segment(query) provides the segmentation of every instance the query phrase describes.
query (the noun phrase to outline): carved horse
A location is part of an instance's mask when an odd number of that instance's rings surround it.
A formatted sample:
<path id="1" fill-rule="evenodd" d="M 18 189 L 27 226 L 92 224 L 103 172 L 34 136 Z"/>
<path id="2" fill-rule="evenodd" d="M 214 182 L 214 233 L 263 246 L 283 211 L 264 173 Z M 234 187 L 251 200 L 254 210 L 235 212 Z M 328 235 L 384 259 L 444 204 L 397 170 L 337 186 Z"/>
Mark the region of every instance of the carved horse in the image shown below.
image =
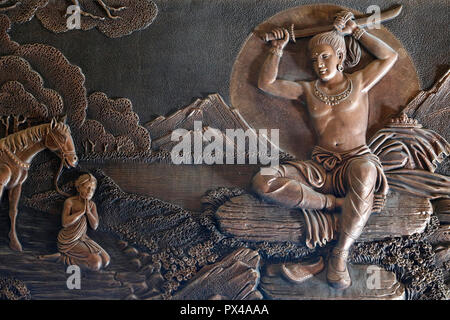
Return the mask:
<path id="1" fill-rule="evenodd" d="M 60 157 L 63 164 L 67 167 L 76 167 L 78 160 L 76 154 L 74 145 L 69 126 L 65 122 L 65 117 L 61 120 L 54 119 L 49 123 L 40 125 L 29 128 L 10 135 L 0 140 L 0 200 L 4 190 L 9 190 L 9 213 L 11 224 L 11 228 L 9 234 L 10 244 L 10 248 L 16 251 L 22 251 L 22 247 L 18 239 L 16 232 L 16 219 L 18 212 L 18 204 L 22 189 L 22 185 L 28 176 L 28 171 L 31 161 L 37 154 L 45 149 L 49 149 Z"/>

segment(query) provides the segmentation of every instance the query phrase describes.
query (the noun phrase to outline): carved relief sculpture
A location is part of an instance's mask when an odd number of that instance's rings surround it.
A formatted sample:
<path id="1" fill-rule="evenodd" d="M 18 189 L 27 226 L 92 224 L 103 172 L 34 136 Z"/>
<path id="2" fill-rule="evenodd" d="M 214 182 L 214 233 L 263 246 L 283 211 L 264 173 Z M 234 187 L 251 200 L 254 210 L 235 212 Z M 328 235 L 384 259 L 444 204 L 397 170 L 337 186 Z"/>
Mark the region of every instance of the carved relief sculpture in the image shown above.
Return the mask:
<path id="1" fill-rule="evenodd" d="M 334 248 L 328 262 L 327 278 L 330 285 L 339 289 L 344 289 L 352 285 L 346 264 L 350 248 L 360 235 L 371 213 L 381 211 L 388 189 L 387 183 L 380 160 L 371 151 L 366 143 L 366 136 L 369 107 L 368 100 L 368 92 L 392 67 L 397 59 L 397 53 L 380 39 L 368 33 L 353 21 L 353 14 L 349 12 L 341 12 L 335 20 L 335 30 L 316 35 L 309 42 L 310 56 L 319 80 L 308 82 L 304 81 L 294 82 L 277 79 L 279 61 L 290 38 L 288 29 L 277 29 L 273 31 L 276 39 L 272 41 L 269 54 L 261 70 L 258 85 L 265 92 L 288 99 L 296 99 L 305 94 L 311 120 L 318 138 L 318 144 L 312 152 L 312 161 L 290 161 L 273 168 L 270 175 L 260 173 L 255 176 L 253 182 L 254 190 L 262 196 L 285 206 L 311 210 L 340 211 L 338 243 Z M 358 63 L 361 54 L 358 41 L 377 58 L 365 68 L 352 74 L 344 73 L 345 67 L 353 67 Z M 346 48 L 345 36 L 351 36 L 349 49 Z"/>
<path id="2" fill-rule="evenodd" d="M 99 221 L 96 204 L 92 200 L 97 184 L 96 178 L 91 174 L 83 174 L 75 181 L 75 185 L 78 195 L 69 198 L 64 202 L 64 206 L 61 218 L 63 228 L 59 233 L 57 242 L 59 253 L 40 257 L 41 259 L 62 261 L 65 265 L 77 265 L 95 271 L 105 268 L 110 264 L 110 257 L 107 252 L 87 235 L 88 224 L 94 230 L 98 229 Z"/>
<path id="3" fill-rule="evenodd" d="M 371 24 L 396 18 L 402 10 L 402 5 L 381 12 L 377 22 L 359 11 L 332 4 L 312 4 L 289 8 L 260 23 L 246 39 L 237 57 L 228 39 L 242 40 L 238 27 L 219 35 L 226 37 L 197 47 L 204 23 L 189 25 L 189 31 L 167 21 L 187 15 L 193 23 L 210 11 L 198 10 L 204 1 L 186 5 L 184 1 L 159 2 L 164 20 L 150 29 L 121 40 L 110 40 L 144 29 L 154 21 L 158 10 L 152 0 L 0 0 L 0 136 L 0 194 L 9 189 L 9 203 L 0 219 L 0 299 L 222 299 L 449 299 L 450 192 L 449 71 L 429 90 L 421 91 L 419 75 L 403 43 L 384 27 L 371 29 Z M 226 74 L 230 95 L 212 94 L 189 101 L 193 84 L 208 88 L 220 80 L 221 59 L 206 67 L 200 55 L 179 55 L 178 48 L 186 49 L 184 41 L 213 57 L 217 49 L 234 64 L 230 80 Z M 227 130 L 245 133 L 245 141 L 275 145 L 280 165 L 262 168 L 263 161 L 236 166 L 220 158 L 231 153 L 249 160 L 251 151 L 240 147 L 240 137 L 227 136 Z M 106 37 L 95 32 L 74 32 L 66 38 L 90 40 L 59 47 L 61 38 L 41 29 L 20 33 L 39 21 L 19 26 L 35 16 L 45 28 L 56 33 L 67 32 L 67 8 L 72 5 L 80 5 L 81 30 L 99 29 Z M 175 165 L 173 151 L 180 141 L 194 142 L 182 150 L 194 160 L 199 146 L 204 158 L 208 147 L 220 140 L 226 153 L 214 148 L 215 164 Z M 265 17 L 270 6 L 282 10 L 282 3 L 262 1 L 259 13 L 249 17 L 243 33 Z M 68 265 L 81 266 L 81 290 L 68 290 Z M 167 61 L 181 58 L 190 66 L 171 74 Z M 219 1 L 225 16 L 239 1 Z M 375 269 L 381 285 L 371 289 L 367 280 Z M 269 135 L 260 140 L 258 130 L 279 129 L 279 135 Z M 19 232 L 24 253 L 16 233 L 17 206 L 21 209 Z M 45 43 L 25 44 L 36 35 L 43 36 Z M 102 55 L 106 47 L 117 60 L 112 63 Z M 171 95 L 170 86 L 176 85 L 178 97 Z M 199 63 L 211 74 L 200 74 Z M 110 70 L 118 78 L 104 79 Z M 216 36 L 213 23 L 207 36 Z M 189 100 L 178 103 L 188 90 Z M 134 99 L 121 98 L 123 91 Z M 197 81 L 187 78 L 194 71 Z"/>
<path id="4" fill-rule="evenodd" d="M 96 4 L 97 3 L 102 7 L 106 14 L 108 18 L 113 19 L 118 19 L 121 17 L 113 15 L 112 12 L 119 12 L 127 8 L 125 6 L 117 7 L 112 7 L 108 5 L 102 0 L 96 0 Z M 105 20 L 106 18 L 92 14 L 92 13 L 82 10 L 80 11 L 83 16 L 90 17 L 94 19 Z M 79 0 L 71 0 L 72 3 L 77 6 L 81 8 L 81 6 Z"/>
<path id="5" fill-rule="evenodd" d="M 2 195 L 5 190 L 9 190 L 9 214 L 11 223 L 11 227 L 9 235 L 11 249 L 18 251 L 22 251 L 22 247 L 16 233 L 16 220 L 18 212 L 18 204 L 21 193 L 23 183 L 27 179 L 31 161 L 37 154 L 45 149 L 49 149 L 55 153 L 61 158 L 62 164 L 68 167 L 75 167 L 78 161 L 75 150 L 69 127 L 65 122 L 65 118 L 61 122 L 54 119 L 49 123 L 29 128 L 10 135 L 0 140 L 0 194 Z"/>
<path id="6" fill-rule="evenodd" d="M 153 23 L 158 13 L 158 9 L 155 3 L 150 0 L 122 0 L 118 1 L 104 0 L 0 0 L 0 13 L 6 13 L 13 23 L 24 23 L 36 17 L 46 29 L 56 33 L 60 33 L 69 31 L 67 24 L 68 17 L 76 11 L 67 11 L 68 7 L 72 5 L 78 7 L 82 24 L 79 29 L 86 30 L 96 28 L 105 35 L 111 38 L 121 37 L 146 28 Z"/>

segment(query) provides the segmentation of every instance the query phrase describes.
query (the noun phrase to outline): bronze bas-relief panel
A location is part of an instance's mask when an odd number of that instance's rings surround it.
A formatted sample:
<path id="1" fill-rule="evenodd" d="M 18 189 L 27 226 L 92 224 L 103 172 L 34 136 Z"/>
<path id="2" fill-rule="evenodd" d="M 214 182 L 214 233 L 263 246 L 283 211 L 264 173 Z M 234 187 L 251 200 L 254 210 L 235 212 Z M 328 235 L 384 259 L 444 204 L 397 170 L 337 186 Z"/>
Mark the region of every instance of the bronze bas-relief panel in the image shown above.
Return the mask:
<path id="1" fill-rule="evenodd" d="M 293 102 L 270 96 L 258 89 L 258 75 L 271 47 L 254 34 L 250 35 L 236 59 L 230 83 L 231 104 L 217 94 L 196 100 L 186 107 L 143 124 L 131 101 L 88 89 L 81 69 L 67 60 L 61 51 L 46 45 L 22 45 L 10 39 L 6 30 L 17 6 L 11 3 L 1 18 L 3 33 L 1 38 L 4 70 L 0 94 L 4 136 L 18 134 L 55 116 L 67 114 L 77 153 L 82 160 L 78 168 L 63 171 L 59 180 L 57 156 L 43 152 L 32 164 L 21 197 L 18 227 L 23 253 L 9 249 L 9 217 L 15 219 L 16 212 L 7 206 L 2 206 L 0 249 L 0 298 L 13 299 L 107 298 L 120 299 L 448 299 L 447 277 L 448 265 L 448 226 L 450 182 L 440 166 L 450 151 L 447 132 L 438 126 L 447 119 L 448 73 L 429 91 L 420 92 L 418 76 L 408 54 L 401 44 L 385 27 L 370 31 L 397 52 L 399 60 L 369 95 L 370 115 L 366 150 L 379 158 L 390 188 L 380 212 L 371 215 L 361 235 L 348 254 L 348 272 L 353 284 L 345 290 L 331 288 L 327 283 L 325 265 L 343 223 L 339 214 L 318 211 L 310 214 L 267 201 L 251 190 L 252 179 L 260 165 L 173 166 L 169 154 L 174 144 L 169 137 L 177 128 L 193 135 L 195 120 L 224 134 L 225 129 L 280 128 L 281 148 L 291 154 L 282 154 L 282 160 L 307 159 L 316 141 L 303 101 Z M 156 12 L 143 10 L 141 17 L 128 27 L 130 1 L 87 1 L 80 1 L 90 28 L 95 26 L 112 38 L 149 27 Z M 295 30 L 333 23 L 335 14 L 343 9 L 335 4 L 301 6 L 283 11 L 255 28 L 256 32 L 272 32 L 275 27 L 295 25 Z M 286 80 L 314 80 L 315 76 L 306 49 L 308 39 L 299 38 L 296 44 L 288 43 L 281 61 L 279 75 Z M 83 291 L 58 289 L 67 279 L 64 263 L 83 266 Z M 366 288 L 367 276 L 374 266 L 380 269 L 381 289 Z M 40 19 L 63 8 L 60 2 L 42 6 L 35 15 Z M 361 62 L 352 72 L 363 68 L 375 58 L 364 51 Z M 32 102 L 22 115 L 12 105 Z M 80 187 L 80 177 L 87 181 L 86 190 Z M 115 15 L 126 18 L 115 25 Z M 55 153 L 64 159 L 64 153 L 56 148 Z M 18 249 L 17 241 L 13 238 L 13 249 Z M 58 27 L 52 19 L 50 29 Z M 401 278 L 391 271 L 401 271 Z M 404 107 L 406 114 L 397 114 Z M 171 74 L 163 77 L 171 81 Z"/>
<path id="2" fill-rule="evenodd" d="M 298 29 L 331 24 L 335 15 L 344 8 L 336 5 L 307 5 L 286 10 L 270 18 L 256 27 L 254 32 L 246 40 L 234 64 L 230 82 L 230 95 L 232 104 L 254 128 L 276 128 L 280 130 L 280 148 L 301 159 L 308 159 L 311 148 L 314 144 L 313 131 L 308 122 L 308 116 L 303 101 L 293 101 L 277 98 L 263 93 L 257 86 L 259 70 L 266 57 L 269 46 L 258 35 L 269 32 L 275 27 L 281 26 L 286 27 L 293 25 Z M 413 62 L 399 40 L 383 26 L 378 30 L 368 30 L 375 35 L 381 38 L 399 54 L 399 58 L 395 65 L 390 71 L 369 93 L 369 100 L 370 108 L 368 138 L 385 124 L 388 119 L 399 112 L 420 89 L 420 83 Z M 279 74 L 280 78 L 293 81 L 300 80 L 314 80 L 314 75 L 308 52 L 308 42 L 310 38 L 299 38 L 296 43 L 288 43 L 281 62 Z M 356 68 L 347 71 L 351 73 L 365 67 L 374 58 L 364 51 L 361 61 Z M 356 16 L 361 13 L 352 11 Z"/>

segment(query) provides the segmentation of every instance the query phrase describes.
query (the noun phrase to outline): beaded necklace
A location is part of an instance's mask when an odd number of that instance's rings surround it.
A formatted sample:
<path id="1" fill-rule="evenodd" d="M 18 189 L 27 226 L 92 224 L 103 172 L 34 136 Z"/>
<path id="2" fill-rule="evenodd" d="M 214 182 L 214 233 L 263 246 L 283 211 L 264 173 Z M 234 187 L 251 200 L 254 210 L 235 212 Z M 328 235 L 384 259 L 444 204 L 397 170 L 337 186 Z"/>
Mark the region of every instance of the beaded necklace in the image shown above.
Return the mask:
<path id="1" fill-rule="evenodd" d="M 314 93 L 317 98 L 323 102 L 331 106 L 337 105 L 338 104 L 348 98 L 348 96 L 352 93 L 353 87 L 352 81 L 350 78 L 346 77 L 348 80 L 348 84 L 346 89 L 342 92 L 336 95 L 329 95 L 323 92 L 318 86 L 319 81 L 318 79 L 315 83 L 315 88 Z"/>

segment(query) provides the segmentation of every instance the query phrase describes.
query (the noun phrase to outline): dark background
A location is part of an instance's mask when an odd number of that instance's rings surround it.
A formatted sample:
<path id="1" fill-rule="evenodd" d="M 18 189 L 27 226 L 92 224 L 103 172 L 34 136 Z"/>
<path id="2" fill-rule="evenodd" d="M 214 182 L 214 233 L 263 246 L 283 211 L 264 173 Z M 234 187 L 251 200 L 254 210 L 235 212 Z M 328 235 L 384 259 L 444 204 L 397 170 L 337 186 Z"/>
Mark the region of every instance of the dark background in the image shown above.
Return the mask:
<path id="1" fill-rule="evenodd" d="M 449 68 L 449 11 L 450 5 L 448 0 L 377 1 L 372 0 L 366 1 L 262 0 L 154 0 L 158 6 L 159 13 L 154 23 L 146 29 L 118 39 L 109 39 L 96 30 L 86 31 L 73 31 L 63 34 L 54 34 L 42 27 L 36 18 L 26 24 L 13 26 L 11 33 L 12 39 L 22 44 L 39 42 L 51 45 L 62 51 L 71 63 L 80 66 L 86 77 L 87 92 L 103 91 L 111 97 L 125 97 L 131 100 L 143 123 L 152 119 L 156 115 L 166 115 L 192 102 L 194 98 L 203 97 L 210 93 L 219 92 L 229 104 L 229 81 L 234 61 L 243 43 L 254 27 L 278 12 L 288 8 L 305 4 L 330 2 L 365 12 L 368 6 L 376 4 L 383 10 L 399 2 L 405 6 L 402 15 L 385 25 L 402 43 L 412 57 L 424 89 L 429 88 Z"/>

